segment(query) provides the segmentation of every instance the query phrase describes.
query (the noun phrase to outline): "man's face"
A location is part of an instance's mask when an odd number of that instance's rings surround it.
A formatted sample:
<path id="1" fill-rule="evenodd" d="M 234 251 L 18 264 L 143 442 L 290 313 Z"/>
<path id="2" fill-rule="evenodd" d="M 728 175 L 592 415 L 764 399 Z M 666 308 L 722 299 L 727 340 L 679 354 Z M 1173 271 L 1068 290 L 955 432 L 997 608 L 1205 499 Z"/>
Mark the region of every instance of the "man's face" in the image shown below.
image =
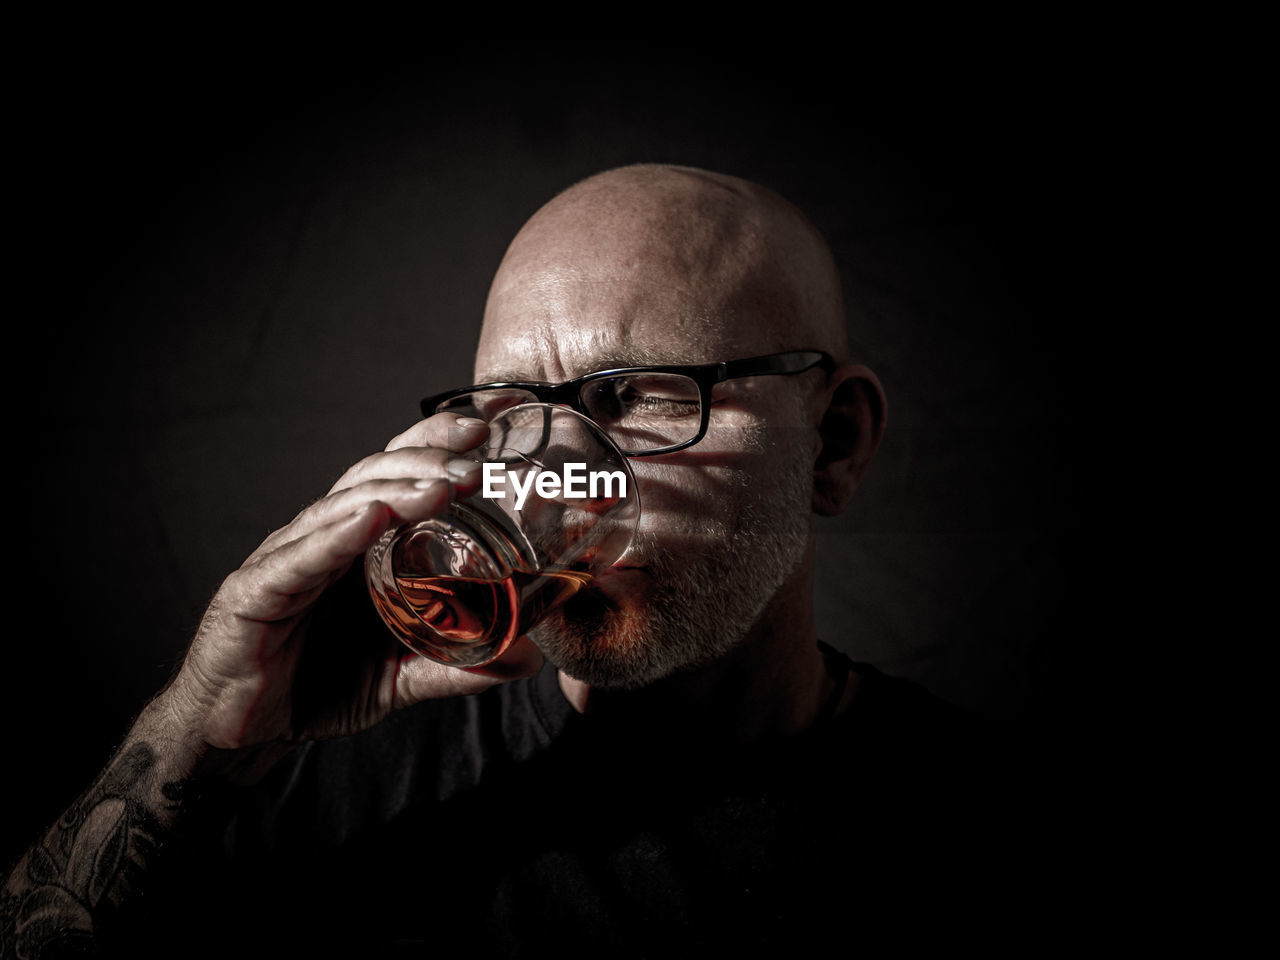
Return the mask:
<path id="1" fill-rule="evenodd" d="M 642 503 L 642 519 L 632 546 L 618 564 L 535 629 L 531 635 L 549 659 L 566 673 L 595 687 L 633 688 L 714 660 L 733 649 L 801 563 L 807 548 L 816 431 L 805 421 L 806 396 L 819 372 L 796 377 L 760 377 L 717 386 L 707 436 L 688 451 L 631 460 Z M 740 293 L 722 281 L 697 282 L 682 258 L 640 253 L 630 249 L 559 251 L 557 256 L 509 256 L 491 294 L 476 364 L 477 381 L 512 379 L 562 381 L 608 367 L 654 363 L 706 363 L 780 350 L 777 331 L 762 318 L 743 314 Z"/>

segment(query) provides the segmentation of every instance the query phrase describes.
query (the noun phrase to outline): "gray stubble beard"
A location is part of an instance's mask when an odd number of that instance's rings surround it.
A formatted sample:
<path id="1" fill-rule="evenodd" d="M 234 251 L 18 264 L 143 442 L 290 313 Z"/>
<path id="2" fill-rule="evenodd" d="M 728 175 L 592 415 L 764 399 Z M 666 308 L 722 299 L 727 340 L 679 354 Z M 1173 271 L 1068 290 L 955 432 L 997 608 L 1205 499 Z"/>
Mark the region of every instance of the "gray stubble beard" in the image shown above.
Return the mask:
<path id="1" fill-rule="evenodd" d="M 767 490 L 740 476 L 733 486 L 734 500 L 727 513 L 686 525 L 693 541 L 704 546 L 693 556 L 676 554 L 664 548 L 650 531 L 637 531 L 630 553 L 648 572 L 654 586 L 648 602 L 641 608 L 620 609 L 588 591 L 555 612 L 529 634 L 550 662 L 574 678 L 600 689 L 637 689 L 682 671 L 695 669 L 723 658 L 738 646 L 776 594 L 802 563 L 809 543 L 812 469 L 799 438 L 772 451 L 787 465 Z"/>

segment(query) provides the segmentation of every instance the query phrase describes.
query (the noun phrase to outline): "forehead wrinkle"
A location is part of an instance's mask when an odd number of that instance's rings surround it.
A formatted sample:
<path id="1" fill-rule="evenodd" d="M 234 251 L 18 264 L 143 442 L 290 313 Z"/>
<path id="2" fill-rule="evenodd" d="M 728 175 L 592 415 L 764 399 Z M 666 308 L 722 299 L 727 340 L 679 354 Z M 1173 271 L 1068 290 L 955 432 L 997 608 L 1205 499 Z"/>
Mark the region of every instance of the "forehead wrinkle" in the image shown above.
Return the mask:
<path id="1" fill-rule="evenodd" d="M 482 350 L 477 354 L 476 383 L 503 379 L 557 382 L 614 367 L 700 363 L 722 359 L 715 344 L 726 325 L 712 317 L 702 304 L 667 284 L 629 275 L 626 284 L 612 284 L 604 280 L 568 281 L 561 277 L 535 277 L 526 289 L 515 284 L 512 297 L 495 297 L 482 336 Z"/>
<path id="2" fill-rule="evenodd" d="M 529 346 L 530 363 L 509 360 L 477 371 L 477 382 L 529 381 L 540 382 L 562 382 L 592 373 L 618 368 L 644 366 L 660 366 L 710 362 L 718 362 L 719 358 L 705 358 L 669 348 L 658 350 L 634 342 L 624 335 L 620 342 L 595 332 L 586 344 L 573 344 L 556 352 L 560 361 L 550 367 L 538 363 L 538 346 L 531 340 Z"/>
<path id="3" fill-rule="evenodd" d="M 497 348 L 476 352 L 474 382 L 518 381 L 552 381 L 565 379 L 558 356 L 549 318 L 529 322 L 517 336 L 504 336 Z"/>

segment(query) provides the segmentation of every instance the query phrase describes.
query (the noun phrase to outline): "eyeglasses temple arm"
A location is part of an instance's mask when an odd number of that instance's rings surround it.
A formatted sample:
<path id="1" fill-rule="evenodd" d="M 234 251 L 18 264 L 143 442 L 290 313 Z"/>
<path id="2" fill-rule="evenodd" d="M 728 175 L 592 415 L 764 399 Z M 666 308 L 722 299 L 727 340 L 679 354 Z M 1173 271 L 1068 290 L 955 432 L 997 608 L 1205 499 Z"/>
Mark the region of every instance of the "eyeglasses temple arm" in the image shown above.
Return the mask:
<path id="1" fill-rule="evenodd" d="M 835 363 L 832 357 L 824 351 L 798 351 L 782 354 L 731 361 L 724 363 L 723 379 L 760 375 L 801 373 L 817 365 L 829 373 L 835 369 Z"/>

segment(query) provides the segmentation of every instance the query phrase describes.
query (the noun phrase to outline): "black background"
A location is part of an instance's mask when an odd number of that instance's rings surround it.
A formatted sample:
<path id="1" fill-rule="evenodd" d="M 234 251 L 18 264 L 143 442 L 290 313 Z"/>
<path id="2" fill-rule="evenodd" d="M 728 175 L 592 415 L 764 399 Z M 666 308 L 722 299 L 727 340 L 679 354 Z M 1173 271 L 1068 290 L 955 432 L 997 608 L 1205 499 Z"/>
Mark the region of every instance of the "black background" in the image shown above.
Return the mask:
<path id="1" fill-rule="evenodd" d="M 897 44 L 889 54 L 868 36 L 840 55 L 779 60 L 755 55 L 485 56 L 353 53 L 348 49 L 88 45 L 56 50 L 13 89 L 18 319 L 10 346 L 11 474 L 20 485 L 10 602 L 14 617 L 0 691 L 9 746 L 3 855 L 16 854 L 96 773 L 140 706 L 169 676 L 222 576 L 351 464 L 412 423 L 420 395 L 467 381 L 487 284 L 512 234 L 544 201 L 577 179 L 622 163 L 669 160 L 761 180 L 804 208 L 829 238 L 850 291 L 853 352 L 878 372 L 889 396 L 889 429 L 876 465 L 846 515 L 821 527 L 818 610 L 821 635 L 853 655 L 1003 722 L 1061 732 L 1062 705 L 1079 694 L 1076 667 L 1108 643 L 1092 626 L 1080 436 L 1090 424 L 1078 374 L 1105 316 L 1083 321 L 1084 280 L 1107 274 L 1115 238 L 1096 219 L 1113 200 L 1119 115 L 1091 60 L 1029 42 L 1018 51 Z"/>

